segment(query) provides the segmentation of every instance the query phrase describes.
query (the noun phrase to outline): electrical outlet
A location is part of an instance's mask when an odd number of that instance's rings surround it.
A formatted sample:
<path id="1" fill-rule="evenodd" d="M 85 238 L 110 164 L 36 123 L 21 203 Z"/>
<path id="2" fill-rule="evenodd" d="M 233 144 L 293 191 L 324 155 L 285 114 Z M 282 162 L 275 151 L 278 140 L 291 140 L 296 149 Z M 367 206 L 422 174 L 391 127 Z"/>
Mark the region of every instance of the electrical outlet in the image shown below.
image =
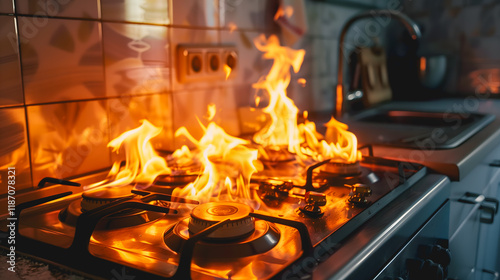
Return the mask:
<path id="1" fill-rule="evenodd" d="M 237 48 L 233 45 L 179 45 L 177 48 L 177 62 L 178 80 L 182 83 L 188 83 L 204 81 L 221 81 L 234 78 L 237 74 L 238 58 Z"/>

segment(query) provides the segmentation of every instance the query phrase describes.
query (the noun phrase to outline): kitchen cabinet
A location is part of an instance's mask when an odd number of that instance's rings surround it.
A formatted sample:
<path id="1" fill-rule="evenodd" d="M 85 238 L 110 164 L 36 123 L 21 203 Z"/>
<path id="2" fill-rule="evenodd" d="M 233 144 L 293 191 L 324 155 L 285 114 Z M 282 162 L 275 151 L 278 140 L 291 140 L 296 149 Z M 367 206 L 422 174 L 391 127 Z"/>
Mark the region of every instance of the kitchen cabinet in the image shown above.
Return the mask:
<path id="1" fill-rule="evenodd" d="M 494 279 L 494 272 L 499 270 L 499 262 L 498 256 L 499 244 L 499 218 L 493 215 L 497 206 L 494 199 L 499 199 L 500 169 L 496 164 L 500 158 L 500 147 L 492 152 L 461 181 L 452 183 L 451 198 L 450 233 L 450 249 L 452 256 L 448 277 L 452 279 Z M 493 223 L 488 222 L 493 218 Z"/>
<path id="2" fill-rule="evenodd" d="M 500 217 L 495 217 L 492 224 L 480 224 L 479 246 L 476 266 L 479 270 L 479 276 L 475 279 L 484 280 L 499 279 L 498 274 L 500 271 Z M 485 196 L 500 200 L 500 172 L 495 172 L 496 176 L 492 178 L 491 182 L 485 193 Z M 493 168 L 500 170 L 500 166 L 494 164 Z"/>

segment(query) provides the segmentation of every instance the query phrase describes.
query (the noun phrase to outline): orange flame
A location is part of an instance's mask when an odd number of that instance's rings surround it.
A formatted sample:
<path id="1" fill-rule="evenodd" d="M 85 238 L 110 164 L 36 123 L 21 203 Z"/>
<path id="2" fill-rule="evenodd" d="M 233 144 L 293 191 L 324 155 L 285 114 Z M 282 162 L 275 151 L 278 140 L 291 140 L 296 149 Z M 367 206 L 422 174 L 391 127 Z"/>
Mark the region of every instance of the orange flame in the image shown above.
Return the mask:
<path id="1" fill-rule="evenodd" d="M 306 79 L 302 78 L 300 78 L 297 80 L 298 84 L 299 84 L 303 87 L 305 87 L 306 83 Z"/>
<path id="2" fill-rule="evenodd" d="M 257 107 L 259 107 L 261 99 L 261 97 L 260 96 L 256 96 L 255 101 L 256 108 Z"/>
<path id="3" fill-rule="evenodd" d="M 246 203 L 252 203 L 256 206 L 252 199 L 249 187 L 250 179 L 251 175 L 257 170 L 253 162 L 257 160 L 257 150 L 246 147 L 249 143 L 249 141 L 228 135 L 224 130 L 213 122 L 210 122 L 207 127 L 203 127 L 205 133 L 200 140 L 196 140 L 188 131 L 185 127 L 179 128 L 174 135 L 177 137 L 183 135 L 197 147 L 198 151 L 197 156 L 204 168 L 203 173 L 198 177 L 196 181 L 183 188 L 176 188 L 173 193 L 176 196 L 186 197 L 199 200 L 202 203 L 214 200 L 238 201 Z"/>
<path id="4" fill-rule="evenodd" d="M 133 183 L 137 183 L 148 186 L 152 184 L 156 177 L 163 174 L 170 174 L 171 172 L 164 158 L 158 156 L 149 140 L 160 134 L 163 129 L 156 127 L 146 120 L 142 120 L 142 126 L 125 132 L 108 143 L 108 147 L 111 147 L 113 152 L 119 153 L 121 147 L 124 147 L 126 160 L 125 165 L 122 169 L 119 161 L 114 163 L 106 180 L 87 186 L 87 188 L 91 188 L 99 186 L 122 186 L 129 185 Z"/>
<path id="5" fill-rule="evenodd" d="M 284 8 L 281 6 L 280 6 L 274 16 L 274 19 L 275 21 L 282 17 L 290 18 L 293 14 L 293 7 L 289 6 L 285 6 Z"/>
<path id="6" fill-rule="evenodd" d="M 228 24 L 228 25 L 230 32 L 231 33 L 235 31 L 236 29 L 237 31 L 237 25 L 235 23 L 231 22 Z"/>
<path id="7" fill-rule="evenodd" d="M 216 112 L 216 108 L 215 104 L 212 103 L 208 105 L 207 109 L 208 117 L 207 115 L 207 120 L 209 121 L 213 120 L 213 119 L 215 116 Z"/>
<path id="8" fill-rule="evenodd" d="M 298 125 L 302 137 L 301 141 L 305 143 L 301 148 L 301 152 L 319 161 L 330 159 L 341 162 L 352 163 L 362 159 L 362 155 L 360 151 L 357 150 L 357 137 L 351 132 L 347 131 L 348 127 L 346 124 L 339 122 L 332 117 L 330 121 L 325 125 L 327 129 L 324 140 L 318 140 L 321 136 L 316 130 L 315 124 L 307 121 L 303 124 Z"/>
<path id="9" fill-rule="evenodd" d="M 269 95 L 269 105 L 262 110 L 270 116 L 270 122 L 260 131 L 253 136 L 255 142 L 271 149 L 276 149 L 276 146 L 288 146 L 288 151 L 296 154 L 301 158 L 311 157 L 316 160 L 332 159 L 351 163 L 361 159 L 361 154 L 357 149 L 357 140 L 355 135 L 347 130 L 347 125 L 339 122 L 332 118 L 327 124 L 327 132 L 325 137 L 318 133 L 314 123 L 306 121 L 308 113 L 304 112 L 305 123 L 298 125 L 297 120 L 298 109 L 290 98 L 285 93 L 290 81 L 290 66 L 296 73 L 300 68 L 305 54 L 305 50 L 294 50 L 279 45 L 278 37 L 272 36 L 266 41 L 265 36 L 262 35 L 255 40 L 255 44 L 258 49 L 264 52 L 264 58 L 274 59 L 274 63 L 268 75 L 255 84 L 254 88 L 266 90 Z M 304 86 L 306 81 L 304 78 L 300 78 L 296 81 Z"/>
<path id="10" fill-rule="evenodd" d="M 253 85 L 254 88 L 266 90 L 269 95 L 269 104 L 262 110 L 269 115 L 271 120 L 268 125 L 254 135 L 255 142 L 264 146 L 282 146 L 287 145 L 290 152 L 299 152 L 299 138 L 297 126 L 297 116 L 298 110 L 293 101 L 287 97 L 286 90 L 290 82 L 290 73 L 289 68 L 292 67 L 295 72 L 298 72 L 302 63 L 305 54 L 305 50 L 294 50 L 287 47 L 280 46 L 278 37 L 272 35 L 266 40 L 265 36 L 261 35 L 255 39 L 254 43 L 259 50 L 264 52 L 263 58 L 268 59 L 274 59 L 273 65 L 268 75 L 263 79 Z"/>
<path id="11" fill-rule="evenodd" d="M 226 74 L 226 80 L 228 79 L 230 75 L 232 70 L 231 67 L 230 67 L 226 64 L 224 64 L 223 69 Z"/>

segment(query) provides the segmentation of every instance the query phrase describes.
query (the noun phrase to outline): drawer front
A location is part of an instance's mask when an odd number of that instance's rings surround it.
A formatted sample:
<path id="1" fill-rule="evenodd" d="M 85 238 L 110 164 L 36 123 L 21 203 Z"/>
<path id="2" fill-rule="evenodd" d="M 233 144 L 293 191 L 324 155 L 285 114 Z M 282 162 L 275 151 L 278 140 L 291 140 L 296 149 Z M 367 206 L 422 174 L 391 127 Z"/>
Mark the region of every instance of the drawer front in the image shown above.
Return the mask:
<path id="1" fill-rule="evenodd" d="M 474 205 L 464 221 L 460 224 L 449 240 L 449 248 L 451 253 L 452 259 L 449 269 L 449 278 L 458 279 L 475 279 L 476 263 L 478 248 L 480 224 L 480 214 L 479 205 Z"/>

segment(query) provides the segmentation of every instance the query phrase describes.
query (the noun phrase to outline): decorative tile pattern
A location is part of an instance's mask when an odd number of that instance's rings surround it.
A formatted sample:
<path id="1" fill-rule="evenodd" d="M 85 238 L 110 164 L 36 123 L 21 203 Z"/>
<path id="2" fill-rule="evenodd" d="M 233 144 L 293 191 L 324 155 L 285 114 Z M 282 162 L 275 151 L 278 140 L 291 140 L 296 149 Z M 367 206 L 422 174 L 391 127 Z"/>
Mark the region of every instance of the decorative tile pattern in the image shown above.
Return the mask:
<path id="1" fill-rule="evenodd" d="M 168 31 L 167 27 L 159 26 L 113 23 L 103 23 L 103 35 L 106 81 L 106 92 L 108 96 L 128 95 L 132 94 L 159 93 L 169 91 L 170 83 L 170 73 Z"/>
<path id="2" fill-rule="evenodd" d="M 15 0 L 4 0 L 0 2 L 0 13 L 12 13 L 14 12 L 13 7 L 13 1 Z"/>
<path id="3" fill-rule="evenodd" d="M 19 17 L 19 28 L 21 40 L 21 53 L 24 81 L 25 99 L 27 104 L 87 99 L 105 96 L 104 95 L 103 56 L 102 52 L 100 30 L 100 23 L 92 21 L 70 20 L 24 17 Z"/>
<path id="4" fill-rule="evenodd" d="M 11 105 L 22 105 L 23 101 L 22 82 L 21 78 L 20 63 L 18 51 L 18 39 L 15 27 L 15 18 L 12 16 L 0 16 L 0 94 L 0 106 Z"/>
<path id="5" fill-rule="evenodd" d="M 163 24 L 170 24 L 169 10 L 170 0 L 157 0 L 153 1 L 149 0 L 122 0 L 118 1 L 114 0 L 100 0 L 101 4 L 101 12 L 103 20 L 134 22 L 142 23 Z"/>
<path id="6" fill-rule="evenodd" d="M 182 44 L 220 44 L 219 34 L 219 30 L 209 30 L 195 29 L 179 28 L 171 27 L 171 41 L 170 45 L 171 49 L 171 61 L 173 66 L 172 77 L 172 89 L 175 91 L 179 90 L 196 89 L 204 88 L 215 87 L 221 84 L 221 82 L 216 82 L 212 81 L 208 82 L 184 83 L 180 83 L 177 78 L 177 71 L 174 70 L 177 68 L 178 59 L 177 56 L 177 45 Z"/>
<path id="7" fill-rule="evenodd" d="M 31 0 L 16 0 L 16 12 L 19 14 L 24 14 L 51 17 L 65 17 L 95 19 L 99 17 L 99 13 L 98 0 L 72 0 L 68 1 L 40 0 L 35 1 Z"/>
<path id="8" fill-rule="evenodd" d="M 16 190 L 32 187 L 31 178 L 31 174 L 28 150 L 28 140 L 26 131 L 25 108 L 4 108 L 0 110 L 0 118 L 2 121 L 0 124 L 0 165 L 2 171 L 0 175 L 0 183 L 4 186 L 0 190 L 0 194 L 3 194 L 7 192 L 7 177 L 7 172 L 3 172 L 10 167 L 15 167 L 16 183 Z"/>
<path id="9" fill-rule="evenodd" d="M 72 102 L 28 107 L 28 120 L 31 150 L 31 157 L 33 172 L 33 181 L 37 182 L 44 177 L 49 176 L 60 178 L 64 178 L 111 166 L 109 152 L 106 146 L 109 141 L 108 121 L 105 101 L 90 101 L 88 102 Z"/>
<path id="10" fill-rule="evenodd" d="M 145 119 L 157 127 L 162 127 L 162 133 L 151 140 L 155 149 L 162 150 L 173 150 L 173 140 L 172 103 L 171 94 L 157 94 L 153 95 L 115 98 L 107 100 L 107 108 L 109 116 L 110 128 L 110 139 L 114 139 L 124 132 L 141 126 L 141 120 Z"/>
<path id="11" fill-rule="evenodd" d="M 223 128 L 229 134 L 235 136 L 239 135 L 239 125 L 234 96 L 236 92 L 230 88 L 224 88 L 222 89 L 192 90 L 184 92 L 177 92 L 173 94 L 173 111 L 174 131 L 183 126 L 187 127 L 192 136 L 199 140 L 202 136 L 204 132 L 199 124 L 198 119 L 205 125 L 208 125 L 207 114 L 207 106 L 212 103 L 216 105 L 216 114 L 213 121 Z M 190 144 L 182 138 L 175 138 L 174 142 L 177 148 L 184 144 Z"/>
<path id="12" fill-rule="evenodd" d="M 172 21 L 173 25 L 177 26 L 202 27 L 219 27 L 219 5 L 218 0 L 172 0 L 172 5 L 173 17 Z"/>

